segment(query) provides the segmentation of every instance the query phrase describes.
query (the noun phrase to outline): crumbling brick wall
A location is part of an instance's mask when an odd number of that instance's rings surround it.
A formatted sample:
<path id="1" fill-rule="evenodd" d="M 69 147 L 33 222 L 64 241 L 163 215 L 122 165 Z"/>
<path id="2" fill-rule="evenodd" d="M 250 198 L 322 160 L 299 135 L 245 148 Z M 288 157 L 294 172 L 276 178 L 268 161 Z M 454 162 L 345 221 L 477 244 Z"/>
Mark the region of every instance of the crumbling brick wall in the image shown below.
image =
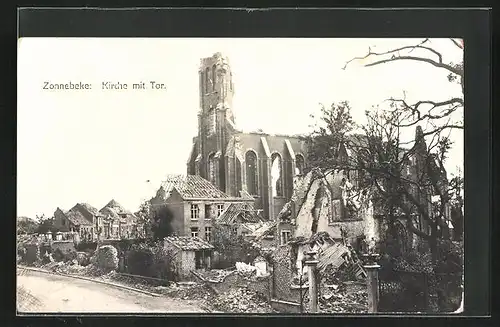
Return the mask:
<path id="1" fill-rule="evenodd" d="M 291 286 L 293 276 L 295 271 L 295 267 L 292 263 L 291 250 L 291 245 L 283 245 L 278 248 L 273 255 L 271 262 L 273 272 L 272 273 L 272 281 L 271 285 L 272 293 L 272 297 L 278 299 L 288 301 L 295 299 L 295 296 L 292 295 Z"/>
<path id="2" fill-rule="evenodd" d="M 254 279 L 249 280 L 245 279 L 242 280 L 243 284 L 251 290 L 261 295 L 267 299 L 268 300 L 270 300 L 271 296 L 271 287 L 270 289 L 271 283 L 271 278 L 272 277 L 269 276 L 265 277 L 261 277 Z"/>

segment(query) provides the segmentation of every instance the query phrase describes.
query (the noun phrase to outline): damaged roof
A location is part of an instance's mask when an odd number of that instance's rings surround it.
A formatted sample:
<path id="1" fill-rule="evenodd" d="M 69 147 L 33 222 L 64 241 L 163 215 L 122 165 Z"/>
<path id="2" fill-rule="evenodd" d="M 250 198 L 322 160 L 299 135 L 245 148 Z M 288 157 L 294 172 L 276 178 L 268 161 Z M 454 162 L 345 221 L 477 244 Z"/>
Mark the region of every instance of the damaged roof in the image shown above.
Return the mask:
<path id="1" fill-rule="evenodd" d="M 272 222 L 266 222 L 262 223 L 262 225 L 254 230 L 249 236 L 254 237 L 258 240 L 259 240 L 269 235 L 273 235 L 276 230 L 277 224 L 277 222 L 270 221 Z"/>
<path id="2" fill-rule="evenodd" d="M 164 241 L 169 243 L 178 248 L 182 250 L 209 250 L 215 248 L 211 244 L 202 239 L 198 237 L 178 236 L 169 236 L 164 238 Z"/>
<path id="3" fill-rule="evenodd" d="M 317 268 L 321 271 L 325 270 L 327 267 L 331 267 L 334 269 L 338 269 L 345 261 L 343 256 L 350 252 L 346 246 L 341 243 L 335 243 L 330 246 L 321 252 L 318 259 L 319 261 Z"/>
<path id="4" fill-rule="evenodd" d="M 162 182 L 161 186 L 167 194 L 171 193 L 175 189 L 180 194 L 183 199 L 207 198 L 211 199 L 216 198 L 230 198 L 230 196 L 220 190 L 207 180 L 198 175 L 172 175 Z"/>
<path id="5" fill-rule="evenodd" d="M 89 226 L 93 225 L 93 217 L 102 216 L 96 208 L 87 203 L 78 203 L 68 211 L 64 211 L 58 208 L 61 213 L 75 226 Z"/>
<path id="6" fill-rule="evenodd" d="M 253 205 L 245 203 L 231 203 L 221 214 L 217 219 L 217 223 L 222 224 L 231 224 L 235 223 L 237 218 L 241 217 L 244 222 L 249 223 L 257 223 L 261 221 L 261 220 L 258 216 L 253 209 L 254 209 Z"/>
<path id="7" fill-rule="evenodd" d="M 127 210 L 120 204 L 115 200 L 113 198 L 111 201 L 98 211 L 104 215 L 108 218 L 115 219 L 122 219 L 121 215 L 126 215 L 126 220 L 129 221 L 133 221 L 137 220 L 137 216 L 131 212 Z"/>
<path id="8" fill-rule="evenodd" d="M 93 223 L 86 219 L 82 213 L 74 207 L 70 210 L 66 212 L 64 212 L 64 214 L 69 221 L 76 226 L 81 226 L 88 225 L 86 226 L 93 225 L 91 224 Z"/>
<path id="9" fill-rule="evenodd" d="M 98 209 L 87 203 L 78 203 L 77 206 L 79 206 L 85 209 L 86 211 L 94 216 L 101 216 L 101 215 L 98 210 Z"/>

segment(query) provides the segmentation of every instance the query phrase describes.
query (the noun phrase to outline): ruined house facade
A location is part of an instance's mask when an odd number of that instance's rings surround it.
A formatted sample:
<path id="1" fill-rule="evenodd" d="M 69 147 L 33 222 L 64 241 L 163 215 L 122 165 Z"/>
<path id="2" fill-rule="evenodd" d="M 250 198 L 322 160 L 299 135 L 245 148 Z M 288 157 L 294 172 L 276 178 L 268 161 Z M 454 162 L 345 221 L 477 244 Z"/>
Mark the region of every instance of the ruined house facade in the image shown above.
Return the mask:
<path id="1" fill-rule="evenodd" d="M 101 239 L 118 239 L 127 238 L 125 239 L 144 237 L 145 233 L 144 226 L 138 223 L 138 217 L 118 203 L 116 200 L 112 199 L 102 208 L 99 211 L 103 218 L 99 230 Z"/>
<path id="2" fill-rule="evenodd" d="M 245 133 L 237 129 L 232 108 L 232 101 L 235 90 L 232 79 L 232 74 L 228 59 L 220 53 L 216 53 L 212 56 L 201 60 L 199 72 L 200 109 L 198 115 L 198 134 L 193 140 L 192 150 L 187 163 L 187 173 L 191 175 L 198 175 L 208 180 L 215 186 L 232 197 L 239 197 L 242 190 L 248 193 L 255 199 L 255 210 L 262 210 L 262 216 L 270 220 L 274 219 L 285 203 L 289 201 L 293 192 L 293 184 L 294 176 L 302 173 L 305 165 L 306 146 L 304 139 L 298 136 L 274 135 L 262 133 Z"/>
<path id="3" fill-rule="evenodd" d="M 338 171 L 322 182 L 333 184 L 328 188 L 318 186 L 319 181 L 310 184 L 306 183 L 306 189 L 299 187 L 305 177 L 305 173 L 307 149 L 306 140 L 300 136 L 271 135 L 263 133 L 245 133 L 237 128 L 233 111 L 232 102 L 235 91 L 228 59 L 218 52 L 212 56 L 202 59 L 199 69 L 199 92 L 198 135 L 194 137 L 191 151 L 187 164 L 187 174 L 200 176 L 231 197 L 240 197 L 242 193 L 248 193 L 255 200 L 254 208 L 259 211 L 264 219 L 280 221 L 277 227 L 276 238 L 281 243 L 285 243 L 296 234 L 298 223 L 304 216 L 312 219 L 314 204 L 309 209 L 306 198 L 315 191 L 308 188 L 327 189 L 325 203 L 316 201 L 316 215 L 327 215 L 329 219 L 319 228 L 329 232 L 335 238 L 340 238 L 341 231 L 353 237 L 364 232 L 363 214 L 383 216 L 374 212 L 376 208 L 365 207 L 352 210 L 352 199 L 347 194 L 346 189 L 359 190 L 366 186 L 362 172 L 355 170 Z M 411 179 L 421 178 L 424 162 L 428 156 L 425 140 L 419 138 L 421 128 L 417 127 L 416 132 L 417 150 L 407 159 L 404 175 Z M 435 195 L 432 190 L 420 190 L 417 196 L 426 210 L 432 210 L 432 199 Z M 339 145 L 338 154 L 339 160 L 348 160 L 356 155 L 348 143 Z M 416 215 L 415 223 L 420 230 L 428 231 L 429 226 Z M 446 181 L 446 172 L 441 171 L 442 181 Z"/>
<path id="4" fill-rule="evenodd" d="M 140 231 L 144 228 L 137 223 L 137 217 L 129 211 L 124 209 L 118 202 L 112 200 L 99 210 L 87 203 L 78 203 L 67 212 L 58 207 L 54 213 L 54 225 L 59 231 L 66 232 L 74 232 L 78 233 L 80 240 L 92 242 L 97 240 L 112 239 L 135 238 L 141 236 Z"/>
<path id="5" fill-rule="evenodd" d="M 58 207 L 54 213 L 54 227 L 63 232 L 78 232 L 81 241 L 93 241 L 97 239 L 98 227 L 101 226 L 102 214 L 94 207 L 86 203 L 78 203 L 68 211 L 64 211 Z"/>
<path id="6" fill-rule="evenodd" d="M 291 238 L 308 238 L 317 233 L 326 232 L 335 240 L 346 240 L 352 244 L 364 236 L 368 240 L 378 241 L 383 237 L 388 228 L 385 209 L 379 206 L 376 188 L 368 185 L 360 171 L 352 170 L 332 170 L 324 172 L 313 170 L 303 176 L 296 176 L 294 191 L 290 202 L 285 205 L 278 216 L 278 228 L 277 233 L 282 245 Z M 417 127 L 415 133 L 415 149 L 401 167 L 401 177 L 414 182 L 421 186 L 417 188 L 410 187 L 410 192 L 416 199 L 425 215 L 433 215 L 438 197 L 436 193 L 446 193 L 448 188 L 446 172 L 443 167 L 439 167 L 438 161 L 427 153 L 427 147 L 421 127 Z M 395 227 L 402 247 L 418 246 L 418 239 L 409 229 L 410 222 L 415 228 L 429 235 L 430 229 L 429 224 L 422 214 L 417 211 L 411 213 L 411 221 L 407 219 L 407 213 L 399 212 L 392 213 L 396 219 Z M 444 209 L 443 222 L 439 227 L 443 234 L 452 235 L 453 231 L 450 206 L 446 204 Z M 339 154 L 339 161 L 352 159 L 356 151 L 350 151 L 348 143 L 340 145 Z M 426 187 L 428 178 L 433 178 L 437 183 L 439 187 Z M 432 177 L 427 175 L 436 174 Z"/>
<path id="7" fill-rule="evenodd" d="M 150 200 L 153 207 L 166 205 L 172 214 L 173 218 L 171 224 L 173 231 L 177 236 L 184 237 L 198 237 L 210 243 L 213 237 L 214 225 L 219 217 L 230 208 L 234 206 L 243 207 L 253 207 L 254 199 L 251 197 L 235 197 L 228 195 L 200 176 L 194 175 L 174 175 L 168 177 L 162 184 L 155 197 Z"/>

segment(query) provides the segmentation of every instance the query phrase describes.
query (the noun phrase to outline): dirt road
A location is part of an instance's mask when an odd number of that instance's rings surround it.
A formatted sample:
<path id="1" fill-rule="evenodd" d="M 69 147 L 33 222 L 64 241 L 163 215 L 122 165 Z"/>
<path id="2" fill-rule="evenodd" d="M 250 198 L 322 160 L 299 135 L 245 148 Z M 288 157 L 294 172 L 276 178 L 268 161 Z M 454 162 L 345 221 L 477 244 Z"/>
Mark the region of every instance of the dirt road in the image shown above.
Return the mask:
<path id="1" fill-rule="evenodd" d="M 18 269 L 17 284 L 17 305 L 19 313 L 93 313 L 181 313 L 206 312 L 195 304 L 188 301 L 163 297 L 156 297 L 132 291 L 125 290 L 99 283 L 74 278 L 31 271 L 23 270 L 21 274 Z"/>

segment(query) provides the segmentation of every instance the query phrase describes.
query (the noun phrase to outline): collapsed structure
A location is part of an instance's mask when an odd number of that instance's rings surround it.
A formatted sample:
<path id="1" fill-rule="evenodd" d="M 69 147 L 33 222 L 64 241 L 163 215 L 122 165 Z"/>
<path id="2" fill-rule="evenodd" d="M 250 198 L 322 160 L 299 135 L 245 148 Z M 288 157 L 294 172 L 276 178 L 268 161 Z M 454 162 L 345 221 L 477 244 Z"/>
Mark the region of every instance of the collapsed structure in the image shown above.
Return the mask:
<path id="1" fill-rule="evenodd" d="M 261 247 L 270 249 L 289 244 L 299 247 L 305 245 L 317 247 L 324 256 L 332 259 L 335 265 L 343 260 L 347 263 L 352 247 L 359 246 L 363 239 L 373 247 L 385 230 L 383 209 L 378 207 L 376 199 L 376 190 L 369 186 L 363 172 L 355 169 L 348 169 L 321 171 L 307 166 L 307 140 L 301 136 L 272 135 L 261 132 L 244 133 L 237 128 L 232 105 L 234 90 L 232 73 L 228 58 L 217 52 L 213 56 L 201 59 L 199 70 L 200 109 L 198 113 L 198 135 L 193 138 L 193 144 L 187 163 L 187 184 L 191 185 L 190 193 L 203 192 L 195 196 L 185 196 L 178 190 L 162 196 L 160 188 L 156 198 L 159 202 L 170 203 L 174 207 L 180 203 L 174 224 L 180 236 L 200 237 L 210 242 L 213 228 L 216 224 L 229 234 L 259 243 Z M 415 150 L 403 162 L 404 176 L 410 180 L 422 175 L 424 159 L 429 156 L 421 128 L 416 127 Z M 350 135 L 345 142 L 339 143 L 335 150 L 338 162 L 345 163 L 361 155 L 355 146 L 366 147 L 366 139 L 359 135 Z M 396 218 L 402 223 L 398 225 L 402 240 L 410 246 L 415 245 L 416 239 L 405 229 L 408 219 L 402 214 Z M 418 196 L 426 210 L 431 210 L 433 193 L 425 191 Z M 416 215 L 415 224 L 422 230 L 428 229 L 427 223 Z M 327 235 L 320 247 L 316 235 Z M 294 254 L 297 267 L 301 254 Z M 359 268 L 353 268 L 357 275 L 362 275 Z M 440 172 L 445 180 L 447 172 Z"/>

